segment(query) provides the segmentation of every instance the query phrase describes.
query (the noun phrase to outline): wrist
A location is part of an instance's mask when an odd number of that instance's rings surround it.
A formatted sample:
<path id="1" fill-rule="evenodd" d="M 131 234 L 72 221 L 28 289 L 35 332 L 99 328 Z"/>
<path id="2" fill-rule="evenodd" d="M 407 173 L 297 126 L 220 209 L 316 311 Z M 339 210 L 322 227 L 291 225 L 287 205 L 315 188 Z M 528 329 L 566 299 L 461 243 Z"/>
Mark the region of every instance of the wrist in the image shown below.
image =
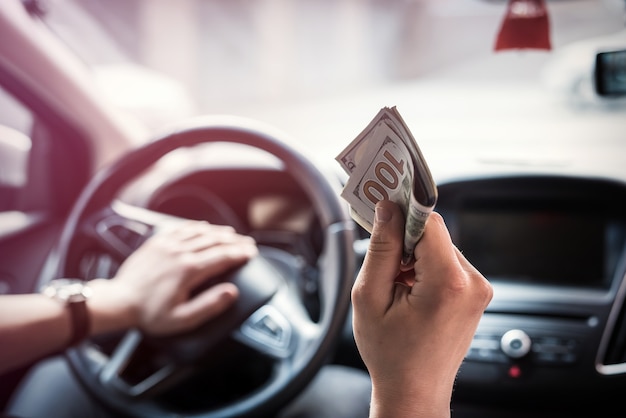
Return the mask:
<path id="1" fill-rule="evenodd" d="M 113 280 L 99 279 L 90 281 L 90 286 L 93 290 L 93 293 L 87 304 L 91 319 L 91 323 L 92 335 L 119 331 L 135 327 L 139 324 L 137 304 L 134 297 L 119 283 Z"/>
<path id="2" fill-rule="evenodd" d="M 381 418 L 393 416 L 395 418 L 418 418 L 422 417 L 435 418 L 450 418 L 451 389 L 446 386 L 440 388 L 436 385 L 428 385 L 427 382 L 421 382 L 421 388 L 414 385 L 405 385 L 398 382 L 389 382 L 391 385 L 378 384 L 373 381 L 370 418 Z"/>

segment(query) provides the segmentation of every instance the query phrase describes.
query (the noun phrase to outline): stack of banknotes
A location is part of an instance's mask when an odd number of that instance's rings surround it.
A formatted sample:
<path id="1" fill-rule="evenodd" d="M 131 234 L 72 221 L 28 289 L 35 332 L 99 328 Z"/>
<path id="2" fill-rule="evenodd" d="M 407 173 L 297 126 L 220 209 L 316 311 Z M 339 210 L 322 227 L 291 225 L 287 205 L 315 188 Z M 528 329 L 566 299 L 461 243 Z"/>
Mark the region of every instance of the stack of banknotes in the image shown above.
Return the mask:
<path id="1" fill-rule="evenodd" d="M 373 225 L 375 205 L 380 200 L 390 200 L 398 204 L 404 212 L 405 221 L 404 248 L 402 258 L 402 264 L 409 264 L 413 259 L 414 248 L 422 236 L 427 218 L 433 210 L 437 200 L 437 188 L 424 158 L 413 136 L 395 107 L 390 108 L 384 107 L 369 124 L 336 158 L 349 176 L 341 195 L 349 204 L 352 218 L 371 234 Z"/>

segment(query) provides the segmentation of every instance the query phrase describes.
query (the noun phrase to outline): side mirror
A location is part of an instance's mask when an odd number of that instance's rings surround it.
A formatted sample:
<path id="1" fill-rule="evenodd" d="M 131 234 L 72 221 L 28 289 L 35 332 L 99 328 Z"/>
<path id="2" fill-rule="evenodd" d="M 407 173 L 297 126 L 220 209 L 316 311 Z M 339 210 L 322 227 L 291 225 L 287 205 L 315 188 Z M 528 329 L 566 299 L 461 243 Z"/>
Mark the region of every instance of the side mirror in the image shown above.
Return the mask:
<path id="1" fill-rule="evenodd" d="M 617 51 L 601 52 L 596 54 L 594 73 L 595 89 L 596 93 L 602 97 L 622 97 L 626 96 L 626 50 L 615 50 Z"/>

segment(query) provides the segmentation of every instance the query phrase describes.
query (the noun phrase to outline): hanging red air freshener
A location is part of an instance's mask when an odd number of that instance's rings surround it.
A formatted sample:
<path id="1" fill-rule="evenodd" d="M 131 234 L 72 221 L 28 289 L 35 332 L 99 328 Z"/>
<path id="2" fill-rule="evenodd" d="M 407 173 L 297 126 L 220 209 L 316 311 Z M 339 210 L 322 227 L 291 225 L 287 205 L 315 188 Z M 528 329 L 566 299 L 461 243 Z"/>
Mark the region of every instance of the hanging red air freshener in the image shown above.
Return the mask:
<path id="1" fill-rule="evenodd" d="M 509 0 L 506 15 L 499 31 L 494 50 L 498 51 L 510 49 L 540 49 L 549 50 L 551 49 L 549 29 L 549 20 L 547 8 L 544 0 Z"/>

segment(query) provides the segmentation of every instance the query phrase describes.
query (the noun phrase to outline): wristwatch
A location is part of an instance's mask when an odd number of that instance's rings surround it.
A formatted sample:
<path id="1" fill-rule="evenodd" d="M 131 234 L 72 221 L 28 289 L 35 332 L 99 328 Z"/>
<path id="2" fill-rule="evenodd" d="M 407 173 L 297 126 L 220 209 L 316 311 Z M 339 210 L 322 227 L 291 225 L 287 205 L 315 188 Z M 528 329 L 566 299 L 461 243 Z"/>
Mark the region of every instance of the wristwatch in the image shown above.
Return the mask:
<path id="1" fill-rule="evenodd" d="M 71 330 L 71 337 L 67 347 L 75 346 L 86 338 L 89 334 L 90 328 L 90 324 L 86 301 L 92 295 L 93 291 L 89 286 L 87 281 L 76 279 L 64 279 L 56 279 L 51 281 L 42 288 L 41 293 L 61 303 L 69 309 L 72 327 Z"/>

